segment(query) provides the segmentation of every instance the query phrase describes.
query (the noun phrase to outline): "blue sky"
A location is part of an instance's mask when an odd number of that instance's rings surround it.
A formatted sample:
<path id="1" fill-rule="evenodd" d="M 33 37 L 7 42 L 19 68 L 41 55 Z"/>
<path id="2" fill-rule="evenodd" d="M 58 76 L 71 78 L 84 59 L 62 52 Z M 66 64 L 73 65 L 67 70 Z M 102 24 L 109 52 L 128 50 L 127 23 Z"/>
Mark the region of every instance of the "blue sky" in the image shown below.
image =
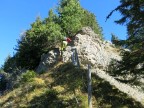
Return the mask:
<path id="1" fill-rule="evenodd" d="M 9 54 L 12 56 L 14 51 L 15 46 L 17 45 L 17 41 L 15 40 L 19 39 L 20 33 L 30 28 L 30 24 L 35 21 L 36 17 L 39 16 L 43 19 L 48 16 L 48 10 L 52 8 L 54 9 L 57 4 L 58 4 L 58 0 L 1 0 L 0 3 L 0 65 L 2 65 L 5 59 Z M 103 33 L 106 40 L 110 40 L 111 38 L 111 33 L 113 33 L 119 37 L 121 39 L 125 39 L 126 35 L 126 27 L 124 26 L 118 25 L 114 23 L 114 20 L 120 18 L 120 14 L 118 12 L 114 13 L 112 17 L 106 22 L 105 21 L 106 17 L 109 13 L 112 10 L 117 6 L 119 5 L 119 0 L 80 0 L 81 6 L 86 9 L 95 14 L 98 22 L 99 24 L 103 29 Z"/>

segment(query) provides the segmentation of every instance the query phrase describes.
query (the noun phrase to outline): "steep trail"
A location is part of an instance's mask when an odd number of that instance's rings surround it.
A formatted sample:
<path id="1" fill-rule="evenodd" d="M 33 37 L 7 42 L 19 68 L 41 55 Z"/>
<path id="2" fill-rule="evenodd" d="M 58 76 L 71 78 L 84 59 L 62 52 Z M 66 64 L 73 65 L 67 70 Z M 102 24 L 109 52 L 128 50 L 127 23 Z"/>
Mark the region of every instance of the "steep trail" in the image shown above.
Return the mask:
<path id="1" fill-rule="evenodd" d="M 127 94 L 128 96 L 132 98 L 138 102 L 140 102 L 144 107 L 144 93 L 139 91 L 139 90 L 136 89 L 131 87 L 130 85 L 122 83 L 118 81 L 111 76 L 109 75 L 105 72 L 101 70 L 95 69 L 90 70 L 93 72 L 91 73 L 94 73 L 99 77 L 110 83 L 113 87 L 114 86 L 122 92 Z"/>

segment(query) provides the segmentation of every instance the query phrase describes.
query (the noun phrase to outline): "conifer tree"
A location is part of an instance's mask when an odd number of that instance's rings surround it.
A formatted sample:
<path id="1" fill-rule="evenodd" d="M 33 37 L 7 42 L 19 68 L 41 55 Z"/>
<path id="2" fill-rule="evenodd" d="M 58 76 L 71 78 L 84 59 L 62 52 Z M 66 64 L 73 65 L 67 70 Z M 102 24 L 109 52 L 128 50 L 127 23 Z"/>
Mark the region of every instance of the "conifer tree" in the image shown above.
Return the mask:
<path id="1" fill-rule="evenodd" d="M 60 20 L 60 24 L 63 30 L 63 33 L 69 36 L 72 36 L 76 34 L 82 27 L 81 21 L 81 17 L 83 13 L 83 11 L 78 0 L 61 0 L 59 5 L 58 8 L 58 12 Z"/>
<path id="2" fill-rule="evenodd" d="M 81 22 L 83 27 L 88 26 L 92 28 L 96 34 L 98 34 L 100 38 L 103 38 L 102 29 L 99 25 L 96 19 L 96 16 L 92 13 L 84 9 L 83 8 L 84 12 L 82 15 L 82 17 Z"/>
<path id="3" fill-rule="evenodd" d="M 97 21 L 95 15 L 86 10 L 82 8 L 79 2 L 79 0 L 60 0 L 60 3 L 58 7 L 58 11 L 60 24 L 63 31 L 63 35 L 64 34 L 68 36 L 74 36 L 78 31 L 82 29 L 82 27 L 87 27 L 87 26 L 91 27 L 94 31 L 95 33 L 99 34 L 100 38 L 104 38 L 102 36 L 102 30 L 100 26 L 99 26 Z"/>
<path id="4" fill-rule="evenodd" d="M 128 51 L 123 51 L 122 56 L 122 61 L 118 62 L 120 64 L 116 67 L 117 69 L 116 73 L 119 74 L 133 74 L 138 75 L 144 73 L 144 53 L 143 49 L 144 43 L 144 22 L 143 24 L 144 18 L 144 0 L 120 0 L 120 5 L 109 14 L 107 18 L 109 18 L 112 14 L 114 11 L 118 11 L 122 14 L 122 18 L 116 21 L 115 22 L 119 24 L 126 24 L 128 33 L 128 37 L 126 40 L 122 40 L 124 45 L 130 50 Z"/>
<path id="5" fill-rule="evenodd" d="M 15 55 L 14 57 L 12 57 L 9 55 L 8 55 L 3 65 L 2 66 L 2 70 L 8 73 L 12 73 L 12 69 L 13 71 L 16 67 Z"/>
<path id="6" fill-rule="evenodd" d="M 117 46 L 120 46 L 120 40 L 118 38 L 118 36 L 117 36 L 112 33 L 111 36 L 111 42 Z"/>
<path id="7" fill-rule="evenodd" d="M 19 66 L 32 69 L 36 67 L 35 66 L 39 65 L 38 64 L 38 60 L 41 58 L 39 56 L 41 55 L 39 54 L 42 47 L 38 46 L 40 45 L 43 46 L 43 43 L 41 42 L 44 42 L 44 36 L 42 39 L 43 34 L 42 36 L 43 32 L 42 34 L 43 29 L 42 22 L 39 17 L 38 17 L 35 22 L 31 24 L 31 29 L 30 29 L 26 31 L 26 35 L 21 37 L 20 41 L 19 39 L 18 41 L 18 45 L 16 49 L 17 51 L 17 62 Z"/>
<path id="8" fill-rule="evenodd" d="M 31 28 L 30 29 L 26 31 L 26 35 L 21 38 L 18 42 L 18 45 L 16 49 L 17 51 L 17 62 L 18 66 L 24 67 L 30 69 L 35 69 L 38 65 L 40 61 L 41 56 L 43 53 L 47 53 L 50 49 L 54 48 L 55 46 L 59 41 L 62 35 L 61 34 L 61 27 L 57 24 L 55 20 L 55 16 L 52 11 L 51 9 L 49 12 L 49 16 L 43 21 L 38 17 L 35 22 L 31 24 Z"/>
<path id="9" fill-rule="evenodd" d="M 108 19 L 111 16 L 114 11 L 118 11 L 122 14 L 122 18 L 119 18 L 121 19 L 114 21 L 118 24 L 126 24 L 128 32 L 128 36 L 130 37 L 133 36 L 137 36 L 137 33 L 143 33 L 143 29 L 144 25 L 143 20 L 144 22 L 144 0 L 120 0 L 120 5 L 111 12 L 107 17 Z"/>
<path id="10" fill-rule="evenodd" d="M 46 34 L 48 38 L 49 42 L 53 43 L 50 45 L 53 45 L 54 48 L 59 42 L 60 44 L 60 42 L 62 38 L 63 37 L 61 31 L 62 33 L 62 30 L 59 24 L 58 25 L 59 20 L 58 16 L 55 16 L 57 15 L 53 13 L 53 10 L 50 10 L 49 13 L 49 17 L 44 20 L 46 28 Z"/>

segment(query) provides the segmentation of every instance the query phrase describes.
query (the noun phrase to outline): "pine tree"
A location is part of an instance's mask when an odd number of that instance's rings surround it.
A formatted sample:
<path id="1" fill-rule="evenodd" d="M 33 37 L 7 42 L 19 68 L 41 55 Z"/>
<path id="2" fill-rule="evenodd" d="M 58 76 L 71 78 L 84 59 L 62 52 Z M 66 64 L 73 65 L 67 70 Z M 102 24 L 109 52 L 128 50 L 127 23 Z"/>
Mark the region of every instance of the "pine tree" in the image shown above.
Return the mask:
<path id="1" fill-rule="evenodd" d="M 87 26 L 91 27 L 94 31 L 95 33 L 99 34 L 100 38 L 104 38 L 102 36 L 102 30 L 100 26 L 99 26 L 95 16 L 93 13 L 91 13 L 88 11 L 82 8 L 79 2 L 79 0 L 60 0 L 60 3 L 58 7 L 58 11 L 60 24 L 63 31 L 63 34 L 67 36 L 74 36 L 78 31 L 82 29 L 82 27 L 87 27 Z"/>
<path id="2" fill-rule="evenodd" d="M 6 87 L 7 81 L 4 75 L 0 74 L 0 91 L 2 91 L 6 90 Z"/>
<path id="3" fill-rule="evenodd" d="M 3 65 L 2 66 L 2 70 L 8 73 L 12 73 L 12 69 L 13 71 L 16 67 L 15 57 L 16 56 L 12 57 L 9 55 L 8 55 Z"/>
<path id="4" fill-rule="evenodd" d="M 111 35 L 112 37 L 111 38 L 111 42 L 117 46 L 122 46 L 120 44 L 120 40 L 118 38 L 118 36 L 117 36 L 112 33 Z"/>
<path id="5" fill-rule="evenodd" d="M 143 49 L 144 43 L 144 22 L 143 24 L 144 18 L 144 0 L 120 0 L 120 2 L 121 4 L 109 14 L 107 18 L 109 18 L 112 14 L 114 11 L 118 11 L 122 14 L 122 18 L 116 21 L 115 22 L 119 24 L 126 24 L 128 33 L 128 38 L 125 40 L 121 40 L 123 41 L 123 45 L 129 49 L 129 51 L 123 51 L 122 56 L 122 61 L 118 62 L 120 64 L 115 68 L 117 68 L 116 73 L 119 74 L 133 74 L 138 75 L 144 73 L 144 53 Z"/>
<path id="6" fill-rule="evenodd" d="M 43 29 L 42 22 L 39 17 L 38 17 L 35 22 L 31 24 L 31 29 L 30 29 L 26 31 L 26 35 L 21 37 L 20 41 L 19 39 L 18 41 L 18 45 L 16 49 L 17 53 L 18 57 L 17 55 L 17 60 L 18 66 L 24 67 L 30 69 L 36 68 L 34 67 L 37 66 L 40 58 L 39 55 L 40 57 L 40 51 L 42 47 L 45 43 L 43 45 L 42 42 L 46 41 L 43 39 L 46 39 L 42 34 Z M 39 46 L 40 45 L 42 46 Z"/>
<path id="7" fill-rule="evenodd" d="M 61 0 L 59 5 L 58 8 L 58 12 L 60 20 L 60 24 L 63 30 L 63 33 L 68 36 L 72 36 L 76 34 L 82 27 L 81 20 L 81 16 L 83 13 L 83 11 L 78 0 Z"/>
<path id="8" fill-rule="evenodd" d="M 59 42 L 60 44 L 60 42 L 63 37 L 61 31 L 62 33 L 62 30 L 59 24 L 58 25 L 59 20 L 58 16 L 56 16 L 53 12 L 53 10 L 50 10 L 49 13 L 49 17 L 44 20 L 46 28 L 46 34 L 48 38 L 49 41 L 50 39 L 50 42 L 52 42 L 51 46 L 52 44 L 54 48 Z"/>
<path id="9" fill-rule="evenodd" d="M 116 23 L 121 24 L 126 24 L 128 32 L 128 36 L 137 36 L 137 33 L 144 33 L 143 31 L 144 23 L 143 24 L 144 18 L 144 0 L 120 0 L 120 5 L 110 13 L 107 17 L 108 19 L 111 16 L 114 11 L 118 11 L 123 15 L 121 19 L 120 17 L 120 19 L 115 21 Z"/>
<path id="10" fill-rule="evenodd" d="M 84 12 L 82 15 L 82 17 L 81 22 L 83 27 L 84 27 L 88 26 L 92 28 L 96 34 L 98 34 L 100 38 L 103 38 L 102 29 L 99 25 L 96 19 L 96 16 L 92 13 L 84 9 L 83 8 Z"/>
<path id="11" fill-rule="evenodd" d="M 54 48 L 56 44 L 60 41 L 62 35 L 61 34 L 61 28 L 55 21 L 55 16 L 52 11 L 50 9 L 48 18 L 47 18 L 43 21 L 38 17 L 35 22 L 31 24 L 31 28 L 30 29 L 26 31 L 25 36 L 22 36 L 20 40 L 18 41 L 18 45 L 16 49 L 17 51 L 17 62 L 18 66 L 24 67 L 30 69 L 35 69 L 38 65 L 40 61 L 41 56 L 43 53 L 47 53 L 50 49 Z"/>

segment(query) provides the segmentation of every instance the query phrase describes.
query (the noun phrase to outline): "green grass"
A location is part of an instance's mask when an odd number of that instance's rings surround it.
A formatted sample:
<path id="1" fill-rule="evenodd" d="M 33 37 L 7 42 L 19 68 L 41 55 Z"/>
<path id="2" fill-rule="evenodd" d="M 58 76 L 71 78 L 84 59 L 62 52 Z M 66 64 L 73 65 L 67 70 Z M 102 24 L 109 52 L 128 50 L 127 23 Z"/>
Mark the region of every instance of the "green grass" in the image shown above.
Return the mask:
<path id="1" fill-rule="evenodd" d="M 131 98 L 129 98 L 126 94 L 121 92 L 116 88 L 113 86 L 112 86 L 107 82 L 95 76 L 93 77 L 95 80 L 95 82 L 93 82 L 93 94 L 97 101 L 99 106 L 101 107 L 99 108 L 144 108 L 140 103 L 136 102 Z"/>
<path id="2" fill-rule="evenodd" d="M 12 108 L 88 108 L 87 89 L 87 70 L 83 69 L 79 69 L 70 63 L 63 64 L 59 63 L 52 69 L 48 72 L 46 72 L 34 77 L 32 81 L 23 83 L 17 88 L 16 88 L 0 98 L 0 107 L 3 108 L 8 108 L 12 106 Z M 93 96 L 92 98 L 93 102 L 93 107 L 96 108 L 144 108 L 140 105 L 141 104 L 136 102 L 125 94 L 121 92 L 107 82 L 106 82 L 99 78 L 94 75 L 92 75 L 92 86 L 93 90 L 92 92 Z"/>

